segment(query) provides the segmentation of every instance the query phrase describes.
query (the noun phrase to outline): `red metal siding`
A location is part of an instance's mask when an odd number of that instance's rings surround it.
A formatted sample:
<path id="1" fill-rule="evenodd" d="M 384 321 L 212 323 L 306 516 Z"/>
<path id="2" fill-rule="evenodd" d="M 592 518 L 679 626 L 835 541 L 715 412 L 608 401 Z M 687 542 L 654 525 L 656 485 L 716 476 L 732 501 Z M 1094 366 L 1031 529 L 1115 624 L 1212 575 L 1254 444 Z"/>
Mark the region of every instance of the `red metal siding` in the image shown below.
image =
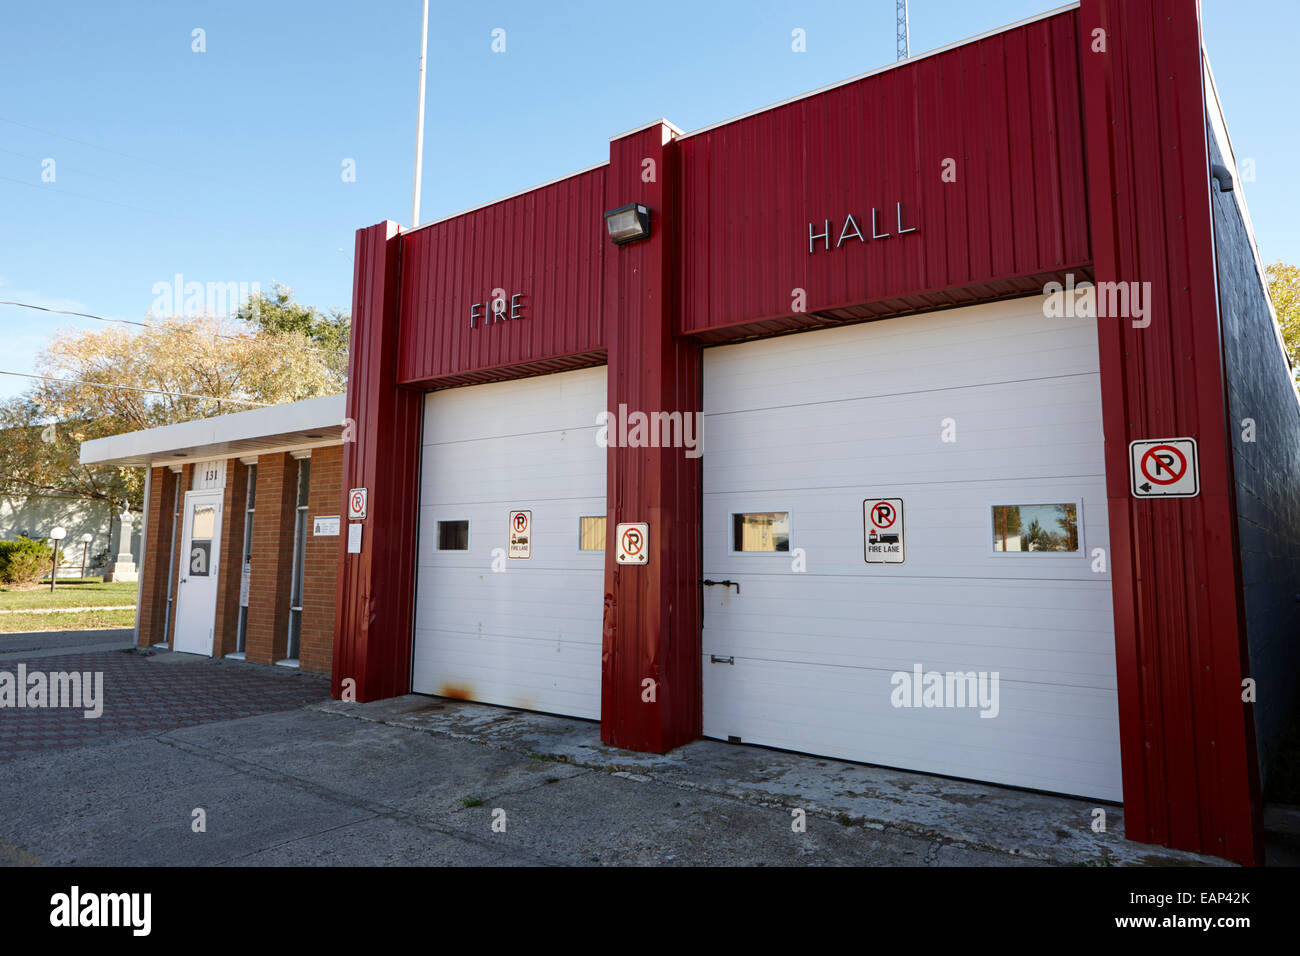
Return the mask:
<path id="1" fill-rule="evenodd" d="M 518 376 L 519 366 L 539 366 L 543 371 L 594 363 L 566 361 L 576 356 L 590 357 L 603 349 L 602 298 L 603 254 L 608 243 L 602 219 L 606 170 L 603 166 L 401 236 L 400 355 L 398 381 L 440 386 Z M 468 328 L 471 303 L 482 303 L 485 312 L 494 289 L 503 289 L 506 297 L 522 292 L 522 319 L 491 323 L 477 320 L 475 329 Z"/>
<path id="2" fill-rule="evenodd" d="M 770 331 L 818 324 L 815 312 L 853 319 L 971 300 L 970 287 L 1001 286 L 1007 295 L 1041 290 L 1043 278 L 1080 270 L 1090 261 L 1075 14 L 1069 11 L 680 140 L 683 192 L 681 215 L 681 328 L 684 333 Z M 869 235 L 872 207 L 881 210 L 881 228 L 896 233 L 896 202 L 904 202 L 904 226 L 918 225 L 918 232 L 833 248 L 847 213 Z M 832 220 L 831 249 L 808 254 L 808 224 Z M 807 291 L 807 314 L 797 314 L 791 303 L 796 287 Z M 942 181 L 946 158 L 956 159 L 956 182 Z M 886 311 L 855 309 L 864 303 L 885 303 Z"/>
<path id="3" fill-rule="evenodd" d="M 683 448 L 617 448 L 608 448 L 607 541 L 602 648 L 602 741 L 632 750 L 663 752 L 699 737 L 702 727 L 700 558 L 701 460 L 687 457 Z M 657 124 L 612 142 L 606 203 L 611 209 L 632 202 L 643 202 L 652 212 L 652 237 L 607 252 L 606 265 L 609 409 L 698 413 L 701 407 L 702 361 L 698 344 L 673 336 L 675 233 L 663 223 L 664 211 L 671 208 L 677 175 L 675 145 L 664 141 L 667 127 Z M 649 522 L 649 562 L 643 566 L 619 566 L 615 559 L 615 529 L 619 522 Z M 655 181 L 641 181 L 643 159 L 654 159 Z M 652 699 L 647 699 L 645 680 L 654 681 Z"/>
<path id="4" fill-rule="evenodd" d="M 338 606 L 334 635 L 332 696 L 340 698 L 345 680 L 355 680 L 356 700 L 360 702 L 403 694 L 410 690 L 411 632 L 414 595 L 422 393 L 398 387 L 395 380 L 400 346 L 397 325 L 398 225 L 388 221 L 357 232 L 347 410 L 339 508 L 345 517 L 347 490 L 364 486 L 369 492 L 367 517 L 363 522 L 361 554 L 347 554 L 347 527 L 339 537 Z"/>
<path id="5" fill-rule="evenodd" d="M 1136 328 L 1125 317 L 1099 320 L 1126 829 L 1128 838 L 1221 855 L 1242 862 L 1261 862 L 1260 808 L 1251 721 L 1241 698 L 1245 648 L 1220 327 L 1218 322 L 1198 6 L 1183 0 L 1084 0 L 1080 13 L 1088 156 L 1097 280 L 1150 282 L 1150 327 Z M 1129 489 L 1128 441 L 1178 436 L 1197 437 L 1202 491 L 1196 499 L 1133 499 Z M 1105 31 L 1106 52 L 1092 52 L 1094 30 Z"/>

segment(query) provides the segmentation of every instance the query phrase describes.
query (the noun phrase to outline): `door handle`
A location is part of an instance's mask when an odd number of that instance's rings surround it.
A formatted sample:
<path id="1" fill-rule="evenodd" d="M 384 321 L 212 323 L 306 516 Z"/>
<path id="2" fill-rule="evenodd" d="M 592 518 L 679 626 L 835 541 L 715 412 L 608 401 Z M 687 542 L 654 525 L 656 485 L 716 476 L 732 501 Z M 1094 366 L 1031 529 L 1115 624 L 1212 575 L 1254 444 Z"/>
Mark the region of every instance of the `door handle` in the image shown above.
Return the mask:
<path id="1" fill-rule="evenodd" d="M 735 581 L 727 580 L 719 580 L 703 579 L 699 582 L 705 586 L 719 586 L 730 587 L 734 586 L 738 595 L 740 594 L 740 583 Z"/>
<path id="2" fill-rule="evenodd" d="M 734 656 L 723 657 L 710 654 L 711 663 L 720 663 L 734 665 Z"/>

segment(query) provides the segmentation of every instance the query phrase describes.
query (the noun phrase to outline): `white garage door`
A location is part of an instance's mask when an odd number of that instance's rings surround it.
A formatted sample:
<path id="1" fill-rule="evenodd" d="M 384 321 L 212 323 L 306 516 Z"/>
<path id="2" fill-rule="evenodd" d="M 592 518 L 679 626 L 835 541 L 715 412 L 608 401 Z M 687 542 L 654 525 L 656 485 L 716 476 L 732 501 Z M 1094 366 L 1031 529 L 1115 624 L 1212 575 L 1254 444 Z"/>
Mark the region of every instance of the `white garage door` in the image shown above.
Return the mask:
<path id="1" fill-rule="evenodd" d="M 1037 297 L 709 349 L 705 352 L 704 577 L 739 584 L 704 587 L 704 734 L 889 766 L 1107 799 L 1122 799 L 1110 574 L 1094 568 L 1094 548 L 1109 553 L 1095 321 L 1045 317 Z M 902 498 L 903 564 L 865 563 L 864 500 Z M 985 704 L 965 707 L 958 693 L 983 686 Z"/>
<path id="2" fill-rule="evenodd" d="M 603 590 L 606 453 L 596 442 L 596 416 L 606 405 L 606 371 L 604 367 L 436 392 L 426 397 L 421 484 L 419 550 L 412 687 L 414 691 L 594 719 L 600 714 L 600 664 Z M 516 511 L 530 512 L 526 558 L 510 558 L 510 517 Z"/>

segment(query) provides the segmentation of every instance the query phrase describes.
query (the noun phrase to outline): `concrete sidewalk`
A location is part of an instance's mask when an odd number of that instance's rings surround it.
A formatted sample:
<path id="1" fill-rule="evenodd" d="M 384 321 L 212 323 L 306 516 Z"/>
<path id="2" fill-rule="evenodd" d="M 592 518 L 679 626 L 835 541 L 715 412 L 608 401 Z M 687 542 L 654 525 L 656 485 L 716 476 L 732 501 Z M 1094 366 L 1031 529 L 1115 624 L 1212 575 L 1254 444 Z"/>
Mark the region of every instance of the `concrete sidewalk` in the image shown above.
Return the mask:
<path id="1" fill-rule="evenodd" d="M 601 746 L 597 724 L 455 701 L 411 696 L 364 705 L 323 702 L 235 720 L 219 720 L 71 749 L 30 753 L 0 763 L 0 863 L 114 865 L 837 865 L 870 866 L 1195 864 L 1222 862 L 1123 842 L 1119 807 L 1107 807 L 1108 833 L 1090 832 L 1093 804 L 754 748 L 701 740 L 666 756 L 635 755 Z M 207 662 L 178 668 L 140 664 L 150 671 L 201 676 L 257 665 Z M 806 833 L 792 830 L 793 809 L 806 812 Z"/>
<path id="2" fill-rule="evenodd" d="M 134 632 L 131 628 L 113 629 L 38 631 L 0 633 L 0 661 L 22 660 L 68 654 L 86 653 L 100 651 L 129 649 L 134 646 Z"/>
<path id="3" fill-rule="evenodd" d="M 1231 865 L 1220 859 L 1129 842 L 1123 838 L 1123 809 L 1118 805 L 1042 794 L 763 748 L 699 740 L 664 755 L 637 754 L 602 745 L 597 723 L 418 695 L 409 696 L 360 705 L 332 701 L 312 706 L 327 713 L 469 742 L 560 765 L 597 771 L 639 783 L 667 786 L 680 792 L 720 796 L 752 807 L 782 811 L 786 819 L 796 807 L 806 811 L 811 832 L 815 820 L 880 834 L 913 837 L 927 842 L 926 856 L 908 863 L 990 865 Z M 1091 826 L 1097 807 L 1105 811 L 1106 833 L 1094 833 Z"/>

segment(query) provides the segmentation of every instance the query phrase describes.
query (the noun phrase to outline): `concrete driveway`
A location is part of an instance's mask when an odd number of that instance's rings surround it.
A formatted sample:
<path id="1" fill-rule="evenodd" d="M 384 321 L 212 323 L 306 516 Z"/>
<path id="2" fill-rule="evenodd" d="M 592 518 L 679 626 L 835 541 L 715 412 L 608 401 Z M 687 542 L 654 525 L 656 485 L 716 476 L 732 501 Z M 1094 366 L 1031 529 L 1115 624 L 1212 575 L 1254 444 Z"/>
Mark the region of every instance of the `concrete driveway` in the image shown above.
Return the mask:
<path id="1" fill-rule="evenodd" d="M 1221 862 L 1122 841 L 1122 810 L 1106 805 L 1107 833 L 1092 832 L 1093 803 L 704 740 L 662 756 L 631 754 L 602 746 L 597 724 L 416 695 L 359 706 L 329 701 L 324 681 L 276 668 L 171 655 L 107 652 L 116 657 L 105 692 L 168 693 L 169 706 L 152 708 L 148 727 L 87 734 L 83 740 L 0 755 L 0 862 L 12 864 L 169 865 L 273 864 L 380 865 L 538 864 L 915 865 L 1105 865 Z M 71 666 L 73 658 L 42 660 L 44 667 Z M 13 715 L 0 710 L 0 740 Z"/>

